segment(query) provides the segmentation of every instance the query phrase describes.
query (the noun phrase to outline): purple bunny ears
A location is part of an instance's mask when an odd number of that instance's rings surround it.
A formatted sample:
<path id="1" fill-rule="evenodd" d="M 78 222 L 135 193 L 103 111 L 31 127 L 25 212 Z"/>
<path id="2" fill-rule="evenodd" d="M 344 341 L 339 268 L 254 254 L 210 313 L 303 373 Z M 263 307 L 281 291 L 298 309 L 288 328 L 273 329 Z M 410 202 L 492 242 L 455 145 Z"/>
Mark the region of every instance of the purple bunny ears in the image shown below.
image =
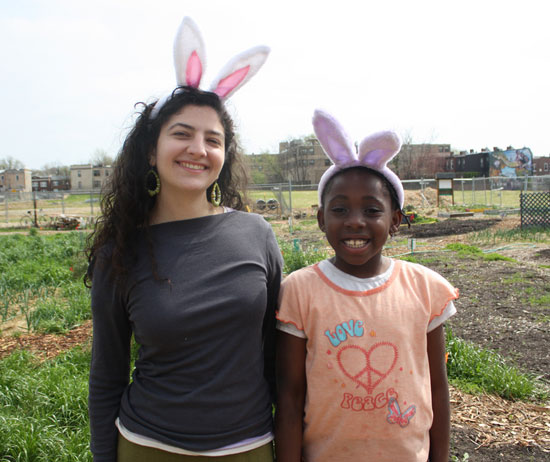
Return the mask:
<path id="1" fill-rule="evenodd" d="M 200 82 L 206 66 L 205 47 L 200 31 L 194 21 L 188 17 L 184 17 L 178 29 L 174 43 L 174 62 L 177 86 L 187 86 L 199 89 Z M 238 54 L 224 66 L 208 90 L 215 93 L 222 99 L 226 99 L 236 91 L 255 75 L 267 59 L 270 49 L 265 46 L 257 46 Z M 169 100 L 171 93 L 158 100 L 151 114 L 151 118 L 155 118 L 162 107 Z"/>
<path id="2" fill-rule="evenodd" d="M 400 179 L 387 167 L 387 163 L 398 153 L 401 147 L 401 139 L 397 134 L 391 131 L 383 131 L 372 134 L 364 138 L 359 145 L 359 150 L 357 154 L 355 147 L 339 122 L 329 114 L 320 110 L 315 110 L 313 118 L 313 125 L 315 133 L 326 154 L 333 163 L 322 176 L 318 186 L 319 204 L 322 208 L 322 193 L 328 181 L 338 172 L 347 168 L 360 166 L 369 168 L 376 171 L 385 177 L 396 191 L 400 208 L 404 207 L 404 191 Z"/>

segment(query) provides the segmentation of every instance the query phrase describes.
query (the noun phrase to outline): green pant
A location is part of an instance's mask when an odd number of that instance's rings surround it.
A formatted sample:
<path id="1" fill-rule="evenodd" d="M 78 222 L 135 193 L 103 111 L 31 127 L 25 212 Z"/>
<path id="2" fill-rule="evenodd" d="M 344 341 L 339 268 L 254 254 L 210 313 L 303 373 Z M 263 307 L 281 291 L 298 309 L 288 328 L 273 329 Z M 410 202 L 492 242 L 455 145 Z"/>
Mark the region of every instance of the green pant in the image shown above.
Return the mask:
<path id="1" fill-rule="evenodd" d="M 216 457 L 198 456 L 184 455 L 172 453 L 153 448 L 138 445 L 128 441 L 119 434 L 118 443 L 117 462 L 220 462 L 273 462 L 273 447 L 271 442 L 256 449 L 242 453 Z"/>

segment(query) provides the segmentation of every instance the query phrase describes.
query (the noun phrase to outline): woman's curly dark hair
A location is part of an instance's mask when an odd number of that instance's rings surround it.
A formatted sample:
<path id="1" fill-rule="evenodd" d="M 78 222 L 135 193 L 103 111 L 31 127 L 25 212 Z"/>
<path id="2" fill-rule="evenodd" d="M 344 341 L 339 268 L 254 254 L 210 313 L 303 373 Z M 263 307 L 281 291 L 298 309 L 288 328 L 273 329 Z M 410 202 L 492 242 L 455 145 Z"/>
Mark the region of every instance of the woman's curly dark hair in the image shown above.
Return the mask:
<path id="1" fill-rule="evenodd" d="M 127 136 L 113 166 L 113 173 L 103 192 L 101 203 L 101 215 L 87 241 L 86 254 L 90 263 L 96 257 L 100 249 L 107 244 L 111 247 L 110 262 L 114 278 L 120 285 L 125 283 L 129 268 L 136 259 L 136 235 L 138 230 L 144 232 L 149 244 L 153 273 L 158 280 L 149 229 L 149 222 L 156 198 L 149 195 L 147 189 L 147 177 L 151 167 L 150 158 L 156 147 L 161 128 L 170 118 L 188 105 L 212 107 L 216 112 L 224 129 L 225 143 L 225 161 L 217 181 L 221 191 L 221 204 L 239 210 L 243 209 L 243 202 L 240 191 L 244 191 L 246 184 L 246 172 L 236 137 L 233 122 L 220 99 L 216 94 L 188 87 L 178 87 L 152 120 L 150 114 L 155 104 L 138 103 L 142 108 L 133 127 Z M 93 277 L 93 264 L 85 278 L 85 284 L 89 285 Z M 211 185 L 206 192 L 207 200 L 210 201 Z"/>

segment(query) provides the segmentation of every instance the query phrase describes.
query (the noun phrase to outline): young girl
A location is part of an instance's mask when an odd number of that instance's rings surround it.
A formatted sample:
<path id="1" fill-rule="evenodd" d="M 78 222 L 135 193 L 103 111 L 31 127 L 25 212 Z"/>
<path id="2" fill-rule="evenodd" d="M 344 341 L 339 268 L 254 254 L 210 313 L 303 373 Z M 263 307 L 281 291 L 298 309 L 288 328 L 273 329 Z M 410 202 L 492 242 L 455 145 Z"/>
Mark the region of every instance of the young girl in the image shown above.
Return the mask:
<path id="1" fill-rule="evenodd" d="M 393 132 L 383 132 L 369 136 L 360 143 L 358 155 L 340 125 L 328 114 L 316 110 L 314 117 L 315 132 L 325 151 L 334 163 L 324 174 L 319 184 L 318 223 L 335 253 L 334 257 L 293 273 L 283 282 L 278 313 L 277 381 L 276 448 L 278 462 L 371 461 L 448 461 L 450 416 L 448 388 L 446 376 L 443 322 L 456 311 L 452 302 L 459 294 L 445 279 L 425 267 L 381 256 L 388 235 L 393 235 L 401 224 L 404 193 L 400 180 L 385 165 L 400 149 L 400 140 Z"/>
<path id="2" fill-rule="evenodd" d="M 184 19 L 175 45 L 178 87 L 170 96 L 144 106 L 116 161 L 112 182 L 102 201 L 103 213 L 88 247 L 92 285 L 93 341 L 89 388 L 89 408 L 92 452 L 95 462 L 190 461 L 213 457 L 221 461 L 272 462 L 272 406 L 274 375 L 275 309 L 281 277 L 281 255 L 271 228 L 259 215 L 237 211 L 243 206 L 239 190 L 239 158 L 232 121 L 225 109 L 223 100 L 248 79 L 265 59 L 265 49 L 256 49 L 227 66 L 211 93 L 198 89 L 204 64 L 202 41 L 193 22 Z M 130 382 L 131 336 L 140 347 Z"/>

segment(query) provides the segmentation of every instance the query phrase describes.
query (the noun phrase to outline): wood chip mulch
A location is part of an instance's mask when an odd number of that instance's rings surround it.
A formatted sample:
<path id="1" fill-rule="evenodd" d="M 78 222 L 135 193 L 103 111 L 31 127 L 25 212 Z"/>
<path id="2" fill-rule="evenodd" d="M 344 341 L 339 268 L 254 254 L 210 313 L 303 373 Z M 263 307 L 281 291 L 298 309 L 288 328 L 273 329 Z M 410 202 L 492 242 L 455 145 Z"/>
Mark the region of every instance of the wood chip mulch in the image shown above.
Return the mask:
<path id="1" fill-rule="evenodd" d="M 72 329 L 66 335 L 48 334 L 22 334 L 18 336 L 5 337 L 0 339 L 0 359 L 8 355 L 16 349 L 23 349 L 31 351 L 37 355 L 39 359 L 44 360 L 52 358 L 56 356 L 60 353 L 78 345 L 82 344 L 91 339 L 91 331 L 92 321 L 86 321 L 81 325 Z"/>
<path id="2" fill-rule="evenodd" d="M 477 435 L 475 442 L 478 447 L 495 447 L 517 445 L 524 447 L 536 446 L 544 452 L 550 453 L 550 406 L 544 406 L 520 402 L 513 402 L 491 395 L 471 395 L 463 393 L 451 386 L 451 423 L 453 427 L 473 429 Z"/>

